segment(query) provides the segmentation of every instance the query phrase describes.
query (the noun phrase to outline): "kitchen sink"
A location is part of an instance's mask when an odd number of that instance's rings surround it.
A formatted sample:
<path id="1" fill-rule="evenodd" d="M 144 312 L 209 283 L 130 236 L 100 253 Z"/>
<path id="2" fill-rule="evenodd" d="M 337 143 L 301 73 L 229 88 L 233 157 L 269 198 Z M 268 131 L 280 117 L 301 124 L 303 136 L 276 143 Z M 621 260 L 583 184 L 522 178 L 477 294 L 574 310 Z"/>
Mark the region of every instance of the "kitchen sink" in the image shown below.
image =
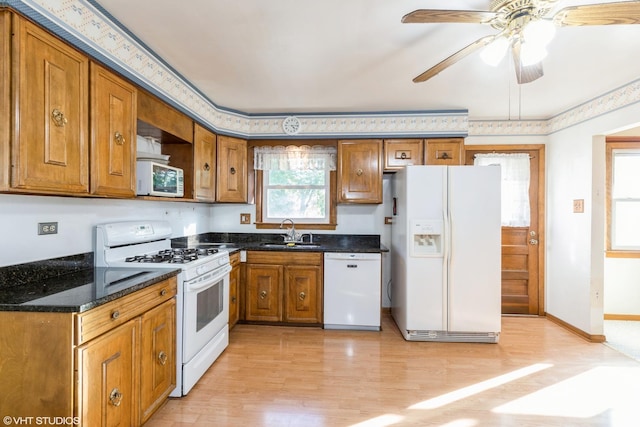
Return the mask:
<path id="1" fill-rule="evenodd" d="M 321 246 L 318 244 L 300 243 L 261 243 L 261 246 L 266 248 L 287 249 L 304 249 L 317 248 Z"/>

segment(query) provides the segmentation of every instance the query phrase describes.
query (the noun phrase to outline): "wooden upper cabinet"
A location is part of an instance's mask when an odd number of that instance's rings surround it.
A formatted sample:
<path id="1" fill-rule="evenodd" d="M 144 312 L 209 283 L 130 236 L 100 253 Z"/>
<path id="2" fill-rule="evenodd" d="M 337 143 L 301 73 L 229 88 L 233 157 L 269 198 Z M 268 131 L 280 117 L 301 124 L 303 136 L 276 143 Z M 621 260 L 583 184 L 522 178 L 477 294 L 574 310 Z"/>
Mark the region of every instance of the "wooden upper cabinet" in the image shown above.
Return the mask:
<path id="1" fill-rule="evenodd" d="M 208 130 L 195 123 L 194 132 L 194 173 L 195 177 L 194 192 L 194 198 L 198 200 L 211 202 L 215 201 L 216 163 L 216 135 Z"/>
<path id="2" fill-rule="evenodd" d="M 8 10 L 0 10 L 0 56 L 3 60 L 0 60 L 0 191 L 5 191 L 9 189 L 10 153 L 9 145 L 10 137 L 10 63 L 8 59 L 10 58 L 10 34 L 11 24 L 10 20 L 11 16 Z"/>
<path id="3" fill-rule="evenodd" d="M 14 116 L 16 121 L 12 143 L 12 169 L 11 186 L 21 191 L 49 193 L 89 193 L 88 110 L 88 86 L 89 64 L 88 58 L 38 27 L 14 14 L 13 19 L 13 53 L 14 69 L 18 72 L 13 77 L 15 83 Z"/>
<path id="4" fill-rule="evenodd" d="M 226 136 L 219 135 L 217 145 L 217 196 L 216 200 L 220 202 L 247 203 L 247 141 L 242 139 Z"/>
<path id="5" fill-rule="evenodd" d="M 424 144 L 422 139 L 384 139 L 384 157 L 385 161 L 384 166 L 384 170 L 394 171 L 408 165 L 419 165 L 424 164 Z"/>
<path id="6" fill-rule="evenodd" d="M 338 141 L 338 166 L 337 175 L 338 197 L 338 203 L 382 203 L 382 178 L 383 172 L 382 149 L 382 140 L 371 139 L 367 140 L 344 140 Z"/>
<path id="7" fill-rule="evenodd" d="M 91 62 L 91 115 L 90 119 L 91 129 L 91 177 L 90 189 L 92 194 L 117 197 L 135 197 L 136 133 L 136 97 L 137 91 L 135 87 L 106 69 Z"/>
<path id="8" fill-rule="evenodd" d="M 437 139 L 429 139 L 425 140 L 426 148 L 426 156 L 425 163 L 428 165 L 462 165 L 464 157 L 463 154 L 463 138 L 439 138 Z"/>

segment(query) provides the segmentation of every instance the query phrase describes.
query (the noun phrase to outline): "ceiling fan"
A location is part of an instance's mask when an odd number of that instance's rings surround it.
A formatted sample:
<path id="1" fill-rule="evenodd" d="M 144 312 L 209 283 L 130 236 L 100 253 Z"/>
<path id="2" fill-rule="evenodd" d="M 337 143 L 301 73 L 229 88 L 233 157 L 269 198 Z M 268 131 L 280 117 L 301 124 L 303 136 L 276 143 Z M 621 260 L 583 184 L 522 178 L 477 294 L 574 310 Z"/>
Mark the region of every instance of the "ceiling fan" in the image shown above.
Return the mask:
<path id="1" fill-rule="evenodd" d="M 546 55 L 546 46 L 554 35 L 556 26 L 616 25 L 627 24 L 640 24 L 640 1 L 629 1 L 609 3 L 590 4 L 563 8 L 550 17 L 546 16 L 558 0 L 492 0 L 488 11 L 422 9 L 413 11 L 402 18 L 402 23 L 472 23 L 487 24 L 498 30 L 497 34 L 481 38 L 458 51 L 413 79 L 415 83 L 424 82 L 478 49 L 483 49 L 480 54 L 485 62 L 496 65 L 511 47 L 518 83 L 522 84 L 531 82 L 543 76 L 542 60 Z"/>

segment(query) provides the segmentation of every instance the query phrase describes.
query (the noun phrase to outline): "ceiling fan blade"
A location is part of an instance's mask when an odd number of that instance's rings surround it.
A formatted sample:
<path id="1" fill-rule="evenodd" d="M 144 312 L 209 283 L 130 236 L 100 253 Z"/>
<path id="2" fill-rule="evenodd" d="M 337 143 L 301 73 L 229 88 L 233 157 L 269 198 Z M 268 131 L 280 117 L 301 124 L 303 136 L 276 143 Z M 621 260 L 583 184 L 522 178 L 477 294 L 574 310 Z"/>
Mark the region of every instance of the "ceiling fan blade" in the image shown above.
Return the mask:
<path id="1" fill-rule="evenodd" d="M 608 25 L 640 24 L 640 1 L 627 1 L 623 2 L 595 4 L 569 7 L 562 9 L 554 15 L 554 21 L 557 25 L 564 26 Z"/>
<path id="2" fill-rule="evenodd" d="M 520 56 L 520 43 L 514 43 L 512 47 L 513 58 L 515 67 L 515 71 L 518 83 L 519 84 L 524 84 L 529 83 L 543 76 L 544 74 L 543 72 L 542 61 L 531 65 L 526 66 L 522 64 Z"/>
<path id="3" fill-rule="evenodd" d="M 416 83 L 423 82 L 438 74 L 445 69 L 462 59 L 468 55 L 492 42 L 497 36 L 493 35 L 491 36 L 486 36 L 474 42 L 460 50 L 426 71 L 414 78 L 412 82 Z"/>
<path id="4" fill-rule="evenodd" d="M 487 11 L 448 10 L 420 9 L 409 13 L 402 17 L 401 23 L 488 23 L 496 17 L 496 13 Z"/>

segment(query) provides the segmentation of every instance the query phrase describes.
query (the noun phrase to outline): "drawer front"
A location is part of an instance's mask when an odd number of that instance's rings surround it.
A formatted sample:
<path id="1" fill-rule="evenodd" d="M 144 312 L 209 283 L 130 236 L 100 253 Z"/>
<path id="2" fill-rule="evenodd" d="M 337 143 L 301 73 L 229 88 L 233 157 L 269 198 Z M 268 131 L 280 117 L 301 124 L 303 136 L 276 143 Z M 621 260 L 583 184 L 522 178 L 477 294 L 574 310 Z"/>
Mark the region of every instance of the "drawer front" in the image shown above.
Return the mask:
<path id="1" fill-rule="evenodd" d="M 84 343 L 122 324 L 148 310 L 175 296 L 177 291 L 177 280 L 175 276 L 171 278 L 95 308 L 86 312 L 77 315 L 76 330 L 76 335 L 75 340 L 77 345 Z"/>
<path id="2" fill-rule="evenodd" d="M 260 264 L 271 264 L 294 265 L 322 265 L 322 252 L 314 252 L 294 253 L 295 249 L 287 251 L 247 251 L 247 263 Z"/>
<path id="3" fill-rule="evenodd" d="M 421 139 L 400 139 L 398 140 L 384 140 L 385 163 L 384 168 L 386 170 L 397 170 L 409 165 L 420 165 L 424 163 L 423 142 Z"/>

